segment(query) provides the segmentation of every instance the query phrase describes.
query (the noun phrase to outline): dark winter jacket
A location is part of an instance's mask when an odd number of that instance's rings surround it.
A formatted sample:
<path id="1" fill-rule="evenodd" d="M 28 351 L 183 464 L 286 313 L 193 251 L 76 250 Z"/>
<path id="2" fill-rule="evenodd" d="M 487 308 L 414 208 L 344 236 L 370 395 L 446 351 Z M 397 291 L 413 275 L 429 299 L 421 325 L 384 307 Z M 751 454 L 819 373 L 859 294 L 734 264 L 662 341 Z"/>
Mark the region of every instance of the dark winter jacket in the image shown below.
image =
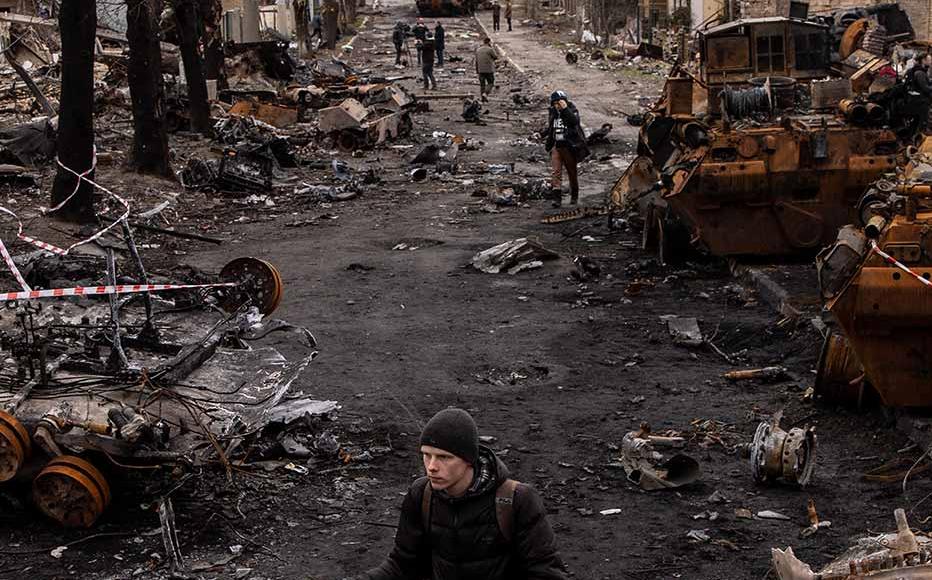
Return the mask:
<path id="1" fill-rule="evenodd" d="M 566 146 L 572 148 L 578 161 L 586 158 L 589 154 L 584 132 L 581 126 L 580 117 L 577 109 L 573 103 L 567 101 L 567 107 L 561 110 L 553 106 L 550 107 L 547 133 L 546 150 L 550 151 L 555 145 Z"/>
<path id="2" fill-rule="evenodd" d="M 392 35 L 393 43 L 396 48 L 400 48 L 404 43 L 406 36 L 407 36 L 405 31 L 401 26 L 396 26 L 394 30 Z"/>
<path id="3" fill-rule="evenodd" d="M 435 55 L 435 40 L 431 38 L 424 39 L 420 45 L 422 53 L 422 66 L 426 69 L 433 69 L 433 62 Z"/>
<path id="4" fill-rule="evenodd" d="M 434 40 L 437 51 L 443 51 L 445 48 L 445 31 L 442 26 L 438 24 L 435 28 L 434 35 Z"/>
<path id="5" fill-rule="evenodd" d="M 925 97 L 932 97 L 932 86 L 930 86 L 929 74 L 927 68 L 921 65 L 916 65 L 907 72 L 907 78 L 909 82 L 909 86 L 910 90 L 914 91 Z"/>
<path id="6" fill-rule="evenodd" d="M 418 40 L 423 41 L 426 37 L 428 32 L 428 28 L 422 24 L 416 24 L 412 30 L 413 36 Z"/>
<path id="7" fill-rule="evenodd" d="M 566 580 L 555 546 L 554 537 L 540 497 L 531 486 L 520 484 L 515 491 L 513 507 L 513 537 L 509 543 L 499 529 L 495 506 L 496 489 L 508 478 L 508 470 L 489 448 L 480 445 L 480 458 L 476 465 L 474 481 L 463 497 L 453 498 L 441 491 L 433 492 L 430 499 L 430 529 L 424 529 L 422 505 L 424 490 L 429 483 L 426 477 L 419 478 L 409 489 L 404 499 L 393 551 L 380 566 L 354 580 Z"/>

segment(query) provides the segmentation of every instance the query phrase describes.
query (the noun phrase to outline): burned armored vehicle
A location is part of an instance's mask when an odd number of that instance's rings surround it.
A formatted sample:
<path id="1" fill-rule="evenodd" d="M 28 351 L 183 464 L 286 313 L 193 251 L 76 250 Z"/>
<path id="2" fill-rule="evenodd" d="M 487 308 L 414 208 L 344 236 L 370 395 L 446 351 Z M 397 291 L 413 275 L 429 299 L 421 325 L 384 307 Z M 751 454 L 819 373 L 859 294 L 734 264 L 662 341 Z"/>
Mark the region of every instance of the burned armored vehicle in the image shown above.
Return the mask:
<path id="1" fill-rule="evenodd" d="M 841 229 L 836 242 L 817 257 L 819 284 L 827 308 L 841 329 L 826 336 L 818 367 L 815 389 L 820 396 L 836 401 L 862 403 L 873 397 L 885 405 L 899 407 L 932 407 L 932 226 L 932 141 L 928 137 L 919 149 L 911 152 L 911 158 L 899 178 L 878 180 L 857 204 L 858 223 Z"/>
<path id="2" fill-rule="evenodd" d="M 332 403 L 306 400 L 286 400 L 292 384 L 316 356 L 316 339 L 306 330 L 269 317 L 282 299 L 282 278 L 272 264 L 253 258 L 239 258 L 224 266 L 218 278 L 211 276 L 180 285 L 149 284 L 139 261 L 142 283 L 118 284 L 117 261 L 109 251 L 107 257 L 44 257 L 30 266 L 32 273 L 22 275 L 23 284 L 48 284 L 41 272 L 61 278 L 69 271 L 91 280 L 101 270 L 108 273 L 99 286 L 27 290 L 1 295 L 5 307 L 0 310 L 0 354 L 6 363 L 0 375 L 0 484 L 30 489 L 33 502 L 46 515 L 65 527 L 91 527 L 111 503 L 113 477 L 118 470 L 170 477 L 207 465 L 218 465 L 230 474 L 238 455 L 276 416 L 332 410 Z M 289 332 L 295 339 L 288 358 L 276 349 L 268 335 Z"/>
<path id="3" fill-rule="evenodd" d="M 830 27 L 817 22 L 782 17 L 735 21 L 700 33 L 701 63 L 698 76 L 675 66 L 660 101 L 648 115 L 639 135 L 638 156 L 610 192 L 610 207 L 625 212 L 636 208 L 644 221 L 644 248 L 656 248 L 664 260 L 680 242 L 719 256 L 759 255 L 771 256 L 813 252 L 834 240 L 839 227 L 852 222 L 856 203 L 868 185 L 893 168 L 905 143 L 882 99 L 869 100 L 856 95 L 889 78 L 893 68 L 873 61 L 854 81 L 833 73 Z"/>

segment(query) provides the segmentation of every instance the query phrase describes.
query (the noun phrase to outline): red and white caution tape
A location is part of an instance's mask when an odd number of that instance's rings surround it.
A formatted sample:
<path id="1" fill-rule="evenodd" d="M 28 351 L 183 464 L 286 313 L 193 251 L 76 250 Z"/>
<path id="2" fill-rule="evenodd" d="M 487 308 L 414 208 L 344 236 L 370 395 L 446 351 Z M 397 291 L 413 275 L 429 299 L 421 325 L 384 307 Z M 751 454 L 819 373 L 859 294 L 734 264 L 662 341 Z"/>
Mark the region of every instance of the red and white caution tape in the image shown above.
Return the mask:
<path id="1" fill-rule="evenodd" d="M 157 284 L 101 286 L 62 288 L 0 293 L 0 302 L 15 300 L 26 300 L 55 297 L 84 296 L 138 293 L 171 290 L 177 290 L 237 286 L 236 282 L 187 285 Z"/>
<path id="2" fill-rule="evenodd" d="M 76 184 L 74 190 L 63 200 L 53 207 L 43 211 L 46 215 L 62 208 L 75 196 L 79 190 L 82 180 L 103 191 L 118 201 L 124 208 L 123 214 L 112 223 L 88 237 L 72 244 L 65 249 L 24 234 L 22 222 L 15 212 L 0 205 L 0 212 L 5 213 L 16 219 L 18 226 L 17 237 L 22 240 L 39 248 L 58 255 L 67 255 L 72 249 L 97 239 L 116 226 L 129 216 L 130 210 L 128 202 L 117 194 L 89 178 L 88 175 L 95 170 L 97 163 L 96 146 L 93 151 L 93 158 L 91 166 L 88 170 L 79 173 L 63 164 L 57 157 L 56 163 L 63 169 L 76 177 Z M 20 279 L 11 261 L 7 261 L 7 265 L 10 266 L 18 280 Z M 25 291 L 29 286 L 24 286 Z"/>
<path id="3" fill-rule="evenodd" d="M 876 253 L 884 259 L 884 261 L 896 267 L 910 275 L 919 281 L 919 282 L 928 287 L 932 287 L 932 282 L 924 277 L 916 273 L 904 264 L 898 261 L 890 255 L 880 250 L 877 244 L 872 239 L 871 244 L 871 250 Z"/>
<path id="4" fill-rule="evenodd" d="M 31 292 L 32 290 L 18 269 L 14 261 L 2 240 L 0 240 L 0 254 L 17 281 L 20 285 L 23 291 L 27 292 Z"/>

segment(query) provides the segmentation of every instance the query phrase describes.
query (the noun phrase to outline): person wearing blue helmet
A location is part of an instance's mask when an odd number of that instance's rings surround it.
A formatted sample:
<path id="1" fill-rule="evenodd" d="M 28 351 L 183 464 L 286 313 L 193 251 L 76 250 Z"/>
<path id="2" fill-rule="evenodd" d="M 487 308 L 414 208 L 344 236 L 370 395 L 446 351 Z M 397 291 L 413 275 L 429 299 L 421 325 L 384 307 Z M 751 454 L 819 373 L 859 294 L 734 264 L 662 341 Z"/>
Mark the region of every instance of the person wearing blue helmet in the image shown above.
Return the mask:
<path id="1" fill-rule="evenodd" d="M 578 163 L 590 155 L 577 108 L 570 100 L 566 92 L 558 90 L 551 93 L 546 144 L 546 148 L 551 158 L 551 194 L 553 198 L 552 207 L 559 208 L 562 204 L 562 175 L 565 168 L 570 186 L 570 202 L 573 206 L 578 202 L 579 191 L 578 176 Z"/>

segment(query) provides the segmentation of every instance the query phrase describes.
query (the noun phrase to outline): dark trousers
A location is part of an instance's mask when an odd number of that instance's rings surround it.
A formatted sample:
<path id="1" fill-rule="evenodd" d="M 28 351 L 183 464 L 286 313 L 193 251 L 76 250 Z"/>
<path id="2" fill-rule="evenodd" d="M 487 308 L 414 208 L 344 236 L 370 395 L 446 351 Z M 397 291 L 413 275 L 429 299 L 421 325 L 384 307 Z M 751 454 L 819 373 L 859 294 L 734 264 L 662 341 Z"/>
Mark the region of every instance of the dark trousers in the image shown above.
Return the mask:
<path id="1" fill-rule="evenodd" d="M 438 48 L 437 50 L 436 48 L 437 62 L 437 66 L 442 68 L 444 65 L 443 61 L 444 49 L 440 48 Z"/>
<path id="2" fill-rule="evenodd" d="M 493 31 L 499 31 L 500 29 L 500 17 L 497 13 L 493 13 Z"/>
<path id="3" fill-rule="evenodd" d="M 480 91 L 480 96 L 483 96 L 487 94 L 490 94 L 494 85 L 494 73 L 479 73 Z"/>
<path id="4" fill-rule="evenodd" d="M 512 31 L 512 18 L 513 17 L 509 16 L 507 17 L 506 18 L 508 27 L 508 31 Z"/>
<path id="5" fill-rule="evenodd" d="M 417 50 L 417 58 L 418 64 L 422 64 L 422 49 L 419 45 L 416 50 Z"/>
<path id="6" fill-rule="evenodd" d="M 401 64 L 402 60 L 402 45 L 397 45 L 396 43 L 395 47 L 396 55 L 396 59 L 395 64 Z"/>
<path id="7" fill-rule="evenodd" d="M 422 69 L 424 85 L 424 89 L 429 88 L 429 85 L 436 89 L 436 82 L 434 78 L 433 71 L 433 62 L 431 58 L 430 65 L 428 67 L 426 61 Z"/>
<path id="8" fill-rule="evenodd" d="M 553 147 L 551 151 L 551 187 L 554 192 L 560 191 L 562 187 L 562 173 L 565 168 L 570 186 L 571 200 L 575 202 L 578 198 L 579 191 L 577 161 L 575 153 L 572 148 L 558 145 Z"/>

